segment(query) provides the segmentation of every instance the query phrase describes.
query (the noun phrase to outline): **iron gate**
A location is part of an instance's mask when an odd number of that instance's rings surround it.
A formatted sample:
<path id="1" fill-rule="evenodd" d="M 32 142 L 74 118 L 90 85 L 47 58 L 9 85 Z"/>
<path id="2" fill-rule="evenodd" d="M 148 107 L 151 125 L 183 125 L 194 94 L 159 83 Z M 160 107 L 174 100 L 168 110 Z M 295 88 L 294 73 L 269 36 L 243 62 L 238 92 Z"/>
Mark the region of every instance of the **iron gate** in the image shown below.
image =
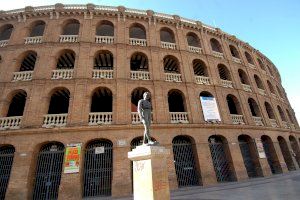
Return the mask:
<path id="1" fill-rule="evenodd" d="M 259 176 L 260 167 L 259 167 L 257 162 L 254 161 L 257 160 L 257 156 L 253 155 L 254 154 L 253 150 L 251 153 L 251 145 L 255 145 L 254 144 L 253 142 L 239 142 L 239 144 L 241 151 L 245 167 L 247 171 L 247 173 L 249 178 L 259 177 L 260 175 Z"/>
<path id="2" fill-rule="evenodd" d="M 284 140 L 283 138 L 283 140 L 279 140 L 279 144 L 283 157 L 289 171 L 291 171 L 296 170 L 296 169 L 293 162 L 289 149 L 286 142 Z"/>
<path id="3" fill-rule="evenodd" d="M 107 196 L 111 196 L 112 175 L 113 165 L 113 146 L 111 142 L 107 140 L 97 140 L 87 145 L 85 153 L 84 174 L 83 197 Z"/>
<path id="4" fill-rule="evenodd" d="M 262 139 L 262 142 L 267 159 L 269 165 L 272 173 L 274 174 L 278 174 L 282 173 L 282 169 L 278 160 L 274 147 L 272 142 L 264 141 Z"/>
<path id="5" fill-rule="evenodd" d="M 221 143 L 223 142 L 210 142 L 209 145 L 213 162 L 214 167 L 218 182 L 226 182 L 235 181 L 235 177 L 231 169 L 230 162 L 228 161 L 228 157 L 226 154 L 225 150 L 225 146 L 226 144 Z"/>
<path id="6" fill-rule="evenodd" d="M 10 146 L 4 146 L 0 148 L 0 200 L 4 200 L 7 187 L 9 182 L 10 174 L 13 162 L 14 154 L 15 150 L 14 147 Z"/>
<path id="7" fill-rule="evenodd" d="M 177 178 L 179 188 L 180 187 L 199 185 L 203 183 L 199 183 L 199 178 L 200 176 L 198 172 L 196 167 L 192 144 L 189 138 L 184 137 L 180 136 L 178 138 L 178 136 L 173 139 L 173 147 L 174 161 Z"/>
<path id="8" fill-rule="evenodd" d="M 292 140 L 294 141 L 290 141 L 291 146 L 293 151 L 295 155 L 296 163 L 297 161 L 299 168 L 300 166 L 300 152 L 299 147 L 296 140 Z"/>
<path id="9" fill-rule="evenodd" d="M 57 199 L 58 195 L 58 191 L 61 179 L 62 167 L 64 155 L 64 148 L 63 144 L 59 143 L 51 143 L 42 147 L 38 155 L 37 166 L 36 171 L 34 188 L 33 197 L 34 200 L 48 200 Z"/>

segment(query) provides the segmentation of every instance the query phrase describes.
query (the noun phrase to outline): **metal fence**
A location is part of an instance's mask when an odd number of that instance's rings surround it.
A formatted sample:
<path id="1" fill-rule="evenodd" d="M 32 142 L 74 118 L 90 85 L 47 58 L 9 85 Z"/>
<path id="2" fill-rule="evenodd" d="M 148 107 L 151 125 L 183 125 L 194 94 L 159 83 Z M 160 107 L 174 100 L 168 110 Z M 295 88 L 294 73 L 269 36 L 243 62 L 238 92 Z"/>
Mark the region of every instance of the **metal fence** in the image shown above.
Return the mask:
<path id="1" fill-rule="evenodd" d="M 2 146 L 4 147 L 0 147 L 0 200 L 4 200 L 10 176 L 11 169 L 12 167 L 15 149 L 11 146 Z"/>
<path id="2" fill-rule="evenodd" d="M 273 143 L 271 142 L 262 140 L 263 145 L 264 149 L 267 159 L 269 165 L 272 173 L 274 174 L 278 174 L 282 173 L 282 169 L 276 153 L 274 147 Z"/>

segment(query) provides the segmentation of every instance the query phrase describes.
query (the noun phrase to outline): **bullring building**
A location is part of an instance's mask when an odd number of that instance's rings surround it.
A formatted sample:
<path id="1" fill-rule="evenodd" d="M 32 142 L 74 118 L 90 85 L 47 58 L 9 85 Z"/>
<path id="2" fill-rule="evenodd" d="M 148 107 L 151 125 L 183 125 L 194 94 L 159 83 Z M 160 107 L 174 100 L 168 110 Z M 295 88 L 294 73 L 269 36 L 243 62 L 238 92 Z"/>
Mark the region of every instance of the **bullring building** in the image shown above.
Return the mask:
<path id="1" fill-rule="evenodd" d="M 172 151 L 168 160 L 169 182 L 172 190 L 181 187 L 214 185 L 223 182 L 239 181 L 259 177 L 266 177 L 299 169 L 300 161 L 300 152 L 299 148 L 300 136 L 299 126 L 281 83 L 281 77 L 276 67 L 268 58 L 245 42 L 221 30 L 199 22 L 178 16 L 142 10 L 89 4 L 85 5 L 70 5 L 57 4 L 50 6 L 32 7 L 0 12 L 0 199 L 79 199 L 91 197 L 113 196 L 114 197 L 132 195 L 132 165 L 126 153 L 141 143 L 143 131 L 136 108 L 138 101 L 146 91 L 151 94 L 152 114 L 151 132 L 153 139 Z"/>

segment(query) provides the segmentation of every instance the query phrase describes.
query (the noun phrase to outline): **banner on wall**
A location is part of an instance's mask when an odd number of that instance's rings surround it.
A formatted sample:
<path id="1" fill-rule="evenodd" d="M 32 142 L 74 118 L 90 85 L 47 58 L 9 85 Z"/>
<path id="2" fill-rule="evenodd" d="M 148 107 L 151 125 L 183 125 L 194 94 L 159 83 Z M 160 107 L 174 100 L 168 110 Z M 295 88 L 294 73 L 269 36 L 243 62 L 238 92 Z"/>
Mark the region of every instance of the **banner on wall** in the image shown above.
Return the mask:
<path id="1" fill-rule="evenodd" d="M 65 158 L 64 167 L 64 173 L 77 173 L 79 172 L 79 168 L 81 148 L 81 143 L 76 143 L 78 144 L 68 144 L 66 148 Z"/>
<path id="2" fill-rule="evenodd" d="M 205 121 L 221 121 L 221 120 L 217 104 L 216 99 L 213 97 L 205 97 L 201 96 L 200 99 L 202 107 L 204 118 Z"/>
<path id="3" fill-rule="evenodd" d="M 266 158 L 266 156 L 263 145 L 260 138 L 255 138 L 256 147 L 258 152 L 259 158 Z"/>

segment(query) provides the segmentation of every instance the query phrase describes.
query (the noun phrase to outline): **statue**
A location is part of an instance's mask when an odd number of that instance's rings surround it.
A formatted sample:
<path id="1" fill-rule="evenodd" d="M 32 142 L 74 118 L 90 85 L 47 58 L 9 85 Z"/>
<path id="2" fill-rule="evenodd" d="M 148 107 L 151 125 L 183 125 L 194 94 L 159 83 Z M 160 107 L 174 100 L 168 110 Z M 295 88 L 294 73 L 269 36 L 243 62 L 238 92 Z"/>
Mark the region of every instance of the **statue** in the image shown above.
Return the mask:
<path id="1" fill-rule="evenodd" d="M 158 143 L 151 140 L 150 131 L 149 131 L 151 123 L 151 113 L 152 107 L 150 102 L 149 101 L 150 97 L 150 93 L 149 92 L 145 92 L 143 95 L 143 99 L 139 100 L 138 103 L 137 111 L 138 111 L 140 119 L 144 126 L 145 131 L 144 129 L 143 145 L 157 145 Z M 148 140 L 147 144 L 146 141 L 146 140 Z"/>

